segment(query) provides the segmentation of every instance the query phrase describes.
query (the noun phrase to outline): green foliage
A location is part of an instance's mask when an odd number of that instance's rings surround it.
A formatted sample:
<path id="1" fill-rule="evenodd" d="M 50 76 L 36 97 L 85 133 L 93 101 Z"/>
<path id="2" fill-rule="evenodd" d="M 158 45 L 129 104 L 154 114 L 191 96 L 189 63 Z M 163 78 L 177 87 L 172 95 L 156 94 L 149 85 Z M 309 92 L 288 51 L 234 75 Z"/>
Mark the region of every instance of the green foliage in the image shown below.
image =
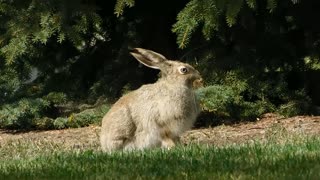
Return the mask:
<path id="1" fill-rule="evenodd" d="M 305 63 L 308 69 L 314 70 L 318 71 L 316 70 L 320 70 L 320 61 L 319 57 L 305 57 L 304 59 L 304 63 Z"/>
<path id="2" fill-rule="evenodd" d="M 207 62 L 203 61 L 204 64 L 199 64 L 198 69 L 206 74 L 204 78 L 210 80 L 207 86 L 196 91 L 201 102 L 203 110 L 210 113 L 216 117 L 232 118 L 245 120 L 254 119 L 268 112 L 276 112 L 287 117 L 311 112 L 311 100 L 304 90 L 291 91 L 285 79 L 287 77 L 286 73 L 277 73 L 265 72 L 258 75 L 255 72 L 243 69 L 239 67 L 226 73 L 218 64 L 208 66 Z M 213 73 L 211 74 L 205 72 L 209 70 Z"/>
<path id="3" fill-rule="evenodd" d="M 177 22 L 173 26 L 172 31 L 177 34 L 177 42 L 180 48 L 186 48 L 190 41 L 191 37 L 199 26 L 202 26 L 202 34 L 206 40 L 210 40 L 216 33 L 222 29 L 219 28 L 225 24 L 230 27 L 234 26 L 237 22 L 237 18 L 241 11 L 241 9 L 249 9 L 242 6 L 247 6 L 250 10 L 255 10 L 257 5 L 256 0 L 245 0 L 245 4 L 243 0 L 228 1 L 226 0 L 191 0 L 185 7 L 184 9 L 180 11 L 177 17 Z M 267 5 L 266 9 L 272 12 L 276 9 L 277 5 L 277 0 L 267 0 Z M 225 17 L 225 22 L 220 20 Z"/>
<path id="4" fill-rule="evenodd" d="M 45 97 L 43 98 L 47 100 L 47 101 L 52 103 L 53 104 L 61 104 L 66 103 L 67 98 L 66 95 L 66 94 L 60 92 L 60 93 L 55 92 L 51 92 Z"/>
<path id="5" fill-rule="evenodd" d="M 256 0 L 246 0 L 247 5 L 252 9 L 255 9 L 256 7 Z"/>
<path id="6" fill-rule="evenodd" d="M 304 94 L 306 94 L 305 91 L 301 90 L 302 91 L 296 91 L 289 97 L 287 97 L 287 99 L 286 103 L 281 104 L 278 109 L 277 112 L 282 115 L 286 117 L 290 117 L 294 116 L 307 114 L 310 113 L 310 112 L 312 108 L 311 104 L 311 99 Z"/>
<path id="7" fill-rule="evenodd" d="M 74 128 L 82 127 L 87 126 L 91 124 L 100 124 L 101 120 L 110 108 L 110 105 L 102 105 L 91 109 L 87 109 L 79 113 L 74 113 L 70 115 L 66 118 L 60 117 L 56 119 L 53 121 L 53 125 L 54 129 Z"/>
<path id="8" fill-rule="evenodd" d="M 75 95 L 70 93 L 70 91 L 80 90 L 79 86 L 84 84 L 79 77 L 83 77 L 83 74 L 77 73 L 78 77 L 73 74 L 77 60 L 81 57 L 85 56 L 86 52 L 99 42 L 104 42 L 107 38 L 106 28 L 102 28 L 102 17 L 98 15 L 96 7 L 94 3 L 73 1 L 50 0 L 45 2 L 38 0 L 29 0 L 25 1 L 0 1 L 0 29 L 1 33 L 0 42 L 0 127 L 5 128 L 32 129 L 36 128 L 45 129 L 50 129 L 55 127 L 53 124 L 57 116 L 68 114 L 58 106 L 72 100 Z M 76 92 L 78 100 L 81 92 Z M 85 122 L 81 125 L 88 125 Z M 87 68 L 86 64 L 83 69 Z M 56 93 L 58 91 L 62 93 Z"/>
<path id="9" fill-rule="evenodd" d="M 314 6 L 306 2 L 290 1 L 281 2 L 276 0 L 256 1 L 226 1 L 221 0 L 217 1 L 192 1 L 179 13 L 178 18 L 173 30 L 177 35 L 177 42 L 180 47 L 187 47 L 187 53 L 182 57 L 190 63 L 197 62 L 197 68 L 202 74 L 208 86 L 198 91 L 204 110 L 209 112 L 215 116 L 225 116 L 229 118 L 249 119 L 257 117 L 266 112 L 276 112 L 286 116 L 292 116 L 302 114 L 317 113 L 311 111 L 313 105 L 319 103 L 312 99 L 310 91 L 318 91 L 319 88 L 315 88 L 314 81 L 308 82 L 310 70 L 315 76 L 318 71 L 319 61 L 318 45 L 309 42 L 300 31 L 307 27 L 297 22 L 308 22 L 309 18 L 319 13 L 313 12 L 306 17 L 303 11 Z M 204 28 L 205 18 L 217 13 L 217 24 L 209 37 L 202 32 L 204 39 L 200 39 L 198 28 Z M 307 29 L 310 38 L 318 28 L 310 23 Z M 286 14 L 288 8 L 293 11 L 303 7 L 296 15 Z M 188 19 L 193 20 L 197 26 L 189 26 Z M 188 28 L 194 33 L 185 34 Z M 200 9 L 201 5 L 205 6 L 207 10 Z M 310 41 L 315 42 L 320 39 L 316 38 Z M 182 37 L 189 41 L 181 41 Z M 307 43 L 307 47 L 300 43 Z M 218 8 L 215 11 L 212 7 Z M 214 5 L 209 6 L 209 2 Z"/>
<path id="10" fill-rule="evenodd" d="M 213 31 L 218 29 L 218 17 L 221 12 L 221 9 L 218 9 L 214 1 L 208 0 L 210 1 L 198 0 L 191 0 L 182 11 L 178 14 L 177 18 L 177 22 L 173 26 L 172 31 L 177 34 L 177 41 L 180 48 L 185 48 L 190 41 L 191 36 L 198 26 L 202 23 L 204 24 L 202 31 L 206 39 L 211 39 Z"/>
<path id="11" fill-rule="evenodd" d="M 228 86 L 218 85 L 214 85 L 212 86 L 208 86 L 204 88 L 200 88 L 196 93 L 201 102 L 202 108 L 206 111 L 217 113 L 220 113 L 228 115 L 230 114 L 229 111 L 231 106 L 236 103 L 236 98 L 239 98 L 239 94 L 236 93 L 232 88 Z"/>
<path id="12" fill-rule="evenodd" d="M 136 4 L 134 0 L 103 1 L 23 0 L 8 1 L 0 0 L 0 108 L 9 120 L 1 119 L 3 127 L 22 127 L 13 122 L 28 122 L 30 127 L 52 128 L 75 127 L 91 122 L 91 119 L 98 119 L 91 113 L 81 116 L 76 114 L 90 107 L 83 108 L 82 104 L 94 104 L 99 97 L 104 96 L 108 99 L 115 100 L 124 92 L 137 88 L 143 84 L 153 82 L 156 78 L 156 72 L 139 67 L 137 62 L 129 55 L 129 49 L 135 47 L 151 48 L 173 58 L 183 55 L 181 59 L 196 65 L 207 82 L 208 87 L 201 90 L 202 101 L 205 110 L 215 114 L 239 118 L 255 117 L 267 111 L 276 111 L 287 116 L 308 113 L 311 105 L 320 105 L 320 96 L 315 95 L 319 88 L 307 75 L 312 70 L 316 75 L 319 70 L 319 40 L 317 24 L 309 20 L 319 16 L 319 11 L 313 10 L 317 5 L 317 1 L 277 0 L 238 0 L 234 1 L 218 0 L 167 1 L 147 2 Z M 177 39 L 167 34 L 170 28 L 177 35 Z M 23 99 L 28 109 L 21 113 Z M 131 9 L 124 13 L 126 7 L 140 6 Z M 167 11 L 153 9 L 156 6 Z M 180 50 L 174 48 L 178 42 Z M 176 17 L 176 23 L 172 25 Z"/>
<path id="13" fill-rule="evenodd" d="M 17 102 L 10 105 L 1 106 L 3 107 L 0 110 L 0 127 L 3 128 L 22 128 L 29 129 L 34 127 L 36 119 L 40 118 L 41 114 L 49 107 L 50 103 L 51 102 L 45 101 L 42 99 L 38 98 L 36 99 L 23 99 Z"/>
<path id="14" fill-rule="evenodd" d="M 185 48 L 189 43 L 192 35 L 200 25 L 203 25 L 202 30 L 204 37 L 208 40 L 214 36 L 214 32 L 218 31 L 221 23 L 219 20 L 221 16 L 225 16 L 229 28 L 235 24 L 237 15 L 238 15 L 243 4 L 242 0 L 231 1 L 219 0 L 210 0 L 206 1 L 202 0 L 191 0 L 182 11 L 178 14 L 177 18 L 177 22 L 173 26 L 172 31 L 177 34 L 177 42 L 180 48 Z M 246 1 L 250 8 L 254 8 L 256 2 Z"/>
<path id="15" fill-rule="evenodd" d="M 277 3 L 276 0 L 267 0 L 267 10 L 268 8 L 270 12 L 271 12 L 275 9 L 277 5 L 275 4 Z"/>
<path id="16" fill-rule="evenodd" d="M 268 112 L 277 112 L 286 116 L 290 116 L 307 113 L 311 113 L 311 100 L 303 89 L 299 90 L 290 90 L 287 79 L 290 72 L 269 71 L 263 68 L 261 64 L 257 64 L 253 61 L 249 67 L 247 63 L 248 59 L 243 58 L 237 59 L 237 64 L 233 66 L 233 62 L 232 58 L 217 58 L 217 52 L 209 49 L 205 49 L 200 52 L 202 53 L 197 52 L 192 55 L 201 60 L 197 65 L 197 69 L 203 73 L 207 86 L 198 90 L 197 93 L 201 101 L 202 107 L 206 114 L 211 113 L 211 118 L 206 120 L 210 122 L 217 118 L 212 118 L 213 117 L 221 117 L 231 119 L 238 119 L 245 120 L 254 119 Z M 293 102 L 295 102 L 294 105 L 287 105 Z"/>
<path id="17" fill-rule="evenodd" d="M 0 98 L 0 104 L 4 103 L 7 99 L 10 99 L 14 97 L 17 93 L 16 89 L 17 90 L 21 86 L 21 82 L 19 78 L 16 76 L 17 72 L 16 72 L 12 69 L 7 69 L 7 70 L 0 72 Z"/>
<path id="18" fill-rule="evenodd" d="M 67 39 L 71 41 L 78 50 L 83 50 L 85 46 L 88 46 L 88 43 L 84 36 L 92 26 L 93 33 L 101 34 L 101 18 L 95 13 L 93 8 L 89 8 L 82 4 L 79 3 L 73 4 L 77 1 L 72 1 L 72 3 L 59 0 L 50 0 L 45 2 L 45 3 L 39 0 L 33 0 L 22 3 L 19 1 L 5 1 L 0 4 L 1 14 L 0 19 L 2 23 L 2 29 L 6 29 L 5 30 L 0 40 L 1 53 L 6 60 L 6 64 L 12 64 L 20 58 L 24 56 L 36 55 L 39 46 L 46 45 L 53 37 L 57 43 L 61 43 Z M 76 8 L 72 10 L 71 5 Z"/>
<path id="19" fill-rule="evenodd" d="M 59 129 L 71 127 L 80 127 L 87 126 L 91 124 L 98 124 L 101 120 L 110 107 L 109 105 L 100 105 L 96 107 L 86 109 L 78 113 L 71 113 L 67 118 L 60 117 L 56 118 L 50 118 L 50 111 L 57 110 L 57 109 L 63 111 L 57 107 L 65 102 L 66 98 L 65 94 L 61 93 L 54 93 L 52 92 L 46 96 L 42 98 L 30 99 L 23 99 L 19 101 L 12 104 L 2 106 L 0 110 L 0 128 L 19 129 Z"/>
<path id="20" fill-rule="evenodd" d="M 135 3 L 135 0 L 117 0 L 115 7 L 114 12 L 118 17 L 123 14 L 123 11 L 126 6 L 131 7 L 133 7 Z"/>
<path id="21" fill-rule="evenodd" d="M 213 85 L 197 90 L 197 94 L 201 102 L 202 107 L 205 112 L 211 112 L 214 116 L 219 117 L 226 118 L 247 119 L 247 120 L 256 118 L 260 116 L 265 113 L 274 111 L 273 104 L 265 100 L 258 100 L 251 102 L 246 100 L 243 93 L 246 89 L 242 90 L 235 87 L 223 85 Z"/>
<path id="22" fill-rule="evenodd" d="M 50 119 L 42 116 L 46 114 L 50 117 L 50 110 L 55 109 L 55 106 L 59 104 L 65 103 L 66 95 L 62 93 L 56 92 L 52 92 L 49 94 L 41 98 L 24 98 L 18 101 L 8 104 L 3 105 L 0 109 L 0 128 L 28 129 L 38 128 L 49 129 L 53 127 L 51 125 L 52 123 Z"/>
<path id="23" fill-rule="evenodd" d="M 243 3 L 243 0 L 238 0 L 234 1 L 229 1 L 228 5 L 227 3 L 226 14 L 226 21 L 229 27 L 233 26 L 235 24 L 237 15 L 239 14 L 241 7 Z"/>

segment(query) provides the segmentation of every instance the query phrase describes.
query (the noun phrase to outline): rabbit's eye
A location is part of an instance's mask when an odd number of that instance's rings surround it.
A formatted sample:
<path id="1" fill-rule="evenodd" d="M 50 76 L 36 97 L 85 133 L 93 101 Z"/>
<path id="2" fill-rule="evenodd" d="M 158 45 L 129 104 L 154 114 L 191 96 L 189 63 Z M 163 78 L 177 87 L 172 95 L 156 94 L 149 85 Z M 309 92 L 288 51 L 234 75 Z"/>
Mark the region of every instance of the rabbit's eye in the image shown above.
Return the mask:
<path id="1" fill-rule="evenodd" d="M 189 70 L 185 67 L 181 67 L 179 70 L 181 74 L 186 74 L 188 71 Z"/>

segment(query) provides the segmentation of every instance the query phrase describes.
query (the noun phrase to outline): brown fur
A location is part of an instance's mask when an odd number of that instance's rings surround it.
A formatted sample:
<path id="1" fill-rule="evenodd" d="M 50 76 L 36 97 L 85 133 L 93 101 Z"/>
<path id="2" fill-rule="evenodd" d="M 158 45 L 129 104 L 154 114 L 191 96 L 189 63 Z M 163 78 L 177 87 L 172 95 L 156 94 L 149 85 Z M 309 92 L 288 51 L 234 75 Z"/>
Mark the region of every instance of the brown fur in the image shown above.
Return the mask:
<path id="1" fill-rule="evenodd" d="M 172 61 L 168 60 L 162 55 L 152 51 L 139 48 L 136 48 L 131 54 L 138 60 L 145 65 L 149 67 L 161 70 L 162 76 L 158 81 L 153 84 L 144 85 L 138 89 L 127 94 L 119 99 L 105 116 L 102 121 L 102 126 L 100 140 L 103 151 L 110 151 L 123 149 L 125 150 L 151 148 L 159 147 L 168 148 L 175 146 L 181 134 L 185 131 L 191 128 L 197 117 L 200 111 L 199 104 L 196 98 L 193 87 L 196 81 L 198 85 L 202 78 L 198 71 L 189 65 L 178 61 Z M 187 69 L 187 73 L 182 73 L 184 67 Z"/>

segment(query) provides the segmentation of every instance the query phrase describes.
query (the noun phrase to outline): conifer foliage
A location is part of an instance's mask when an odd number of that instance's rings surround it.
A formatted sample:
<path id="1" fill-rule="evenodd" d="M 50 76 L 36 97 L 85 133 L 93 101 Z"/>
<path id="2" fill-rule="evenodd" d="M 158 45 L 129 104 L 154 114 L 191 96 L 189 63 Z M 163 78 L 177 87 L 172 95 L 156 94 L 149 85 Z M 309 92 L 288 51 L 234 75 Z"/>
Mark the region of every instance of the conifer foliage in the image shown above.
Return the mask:
<path id="1" fill-rule="evenodd" d="M 52 89 L 45 90 L 49 80 L 57 71 L 61 71 L 61 67 L 65 66 L 65 71 L 69 71 L 70 63 L 75 56 L 59 57 L 63 48 L 73 47 L 74 54 L 80 54 L 86 51 L 90 47 L 94 46 L 97 40 L 105 40 L 106 36 L 106 31 L 101 27 L 102 19 L 96 12 L 96 8 L 94 4 L 84 3 L 77 1 L 50 0 L 46 1 L 36 0 L 13 0 L 15 1 L 0 0 L 0 29 L 1 33 L 0 40 L 0 108 L 0 127 L 31 128 L 35 127 L 38 122 L 32 122 L 46 115 L 50 115 L 55 105 L 60 104 L 65 102 L 65 94 L 62 92 L 56 92 Z M 61 61 L 58 66 L 56 61 Z M 46 98 L 49 96 L 54 98 Z"/>
<path id="2" fill-rule="evenodd" d="M 1 54 L 6 58 L 6 64 L 13 64 L 17 59 L 21 58 L 25 55 L 29 56 L 36 52 L 41 46 L 46 45 L 51 38 L 58 43 L 62 43 L 67 39 L 71 41 L 79 50 L 82 50 L 88 41 L 83 37 L 91 27 L 96 35 L 101 35 L 102 31 L 101 26 L 101 19 L 99 15 L 95 13 L 95 7 L 89 4 L 82 4 L 78 1 L 49 0 L 44 2 L 40 0 L 36 0 L 26 1 L 18 0 L 16 1 L 1 1 L 0 8 L 3 34 L 1 37 Z"/>
<path id="3" fill-rule="evenodd" d="M 313 105 L 320 105 L 320 86 L 316 86 L 320 71 L 320 51 L 319 24 L 314 22 L 314 17 L 319 17 L 320 1 L 280 0 L 204 0 L 170 1 L 117 0 L 113 1 L 98 0 L 92 1 L 64 0 L 0 0 L 0 128 L 39 128 L 46 129 L 84 126 L 94 122 L 98 123 L 111 104 L 121 95 L 146 83 L 153 82 L 157 77 L 156 72 L 139 66 L 129 54 L 129 48 L 140 47 L 151 49 L 167 55 L 171 58 L 178 58 L 197 66 L 206 81 L 206 87 L 197 91 L 204 111 L 209 112 L 211 121 L 217 116 L 223 116 L 228 118 L 247 119 L 255 118 L 266 112 L 279 112 L 289 116 L 300 114 L 310 113 Z"/>
<path id="4" fill-rule="evenodd" d="M 177 22 L 173 26 L 172 31 L 177 34 L 177 42 L 180 48 L 184 48 L 187 47 L 193 33 L 199 26 L 202 28 L 202 32 L 205 39 L 210 40 L 214 36 L 215 32 L 219 30 L 219 26 L 225 22 L 231 28 L 236 22 L 240 11 L 246 7 L 250 8 L 251 10 L 255 10 L 257 7 L 257 0 L 236 0 L 232 1 L 224 0 L 191 0 L 186 6 L 183 10 L 181 10 L 177 17 Z M 272 13 L 277 6 L 277 0 L 266 0 L 267 5 L 266 8 Z M 292 0 L 292 3 L 297 3 L 297 0 Z"/>

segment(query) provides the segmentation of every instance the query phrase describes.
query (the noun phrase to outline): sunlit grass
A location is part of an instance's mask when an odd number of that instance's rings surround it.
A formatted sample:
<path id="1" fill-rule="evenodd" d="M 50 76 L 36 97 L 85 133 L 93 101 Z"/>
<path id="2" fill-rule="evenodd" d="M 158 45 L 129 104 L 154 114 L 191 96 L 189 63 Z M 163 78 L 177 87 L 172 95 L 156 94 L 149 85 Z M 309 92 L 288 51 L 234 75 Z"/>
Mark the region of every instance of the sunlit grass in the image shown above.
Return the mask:
<path id="1" fill-rule="evenodd" d="M 227 145 L 219 147 L 214 146 L 192 145 L 178 147 L 168 151 L 159 149 L 153 150 L 133 152 L 117 152 L 110 154 L 103 153 L 95 147 L 88 147 L 83 149 L 75 148 L 71 148 L 67 149 L 49 142 L 17 141 L 8 142 L 0 146 L 0 179 L 59 179 L 61 178 L 76 179 L 172 179 L 176 178 L 181 179 L 278 179 L 318 179 L 320 176 L 320 138 L 316 137 L 296 136 L 280 143 L 274 137 L 265 142 L 254 142 L 237 145 Z"/>

